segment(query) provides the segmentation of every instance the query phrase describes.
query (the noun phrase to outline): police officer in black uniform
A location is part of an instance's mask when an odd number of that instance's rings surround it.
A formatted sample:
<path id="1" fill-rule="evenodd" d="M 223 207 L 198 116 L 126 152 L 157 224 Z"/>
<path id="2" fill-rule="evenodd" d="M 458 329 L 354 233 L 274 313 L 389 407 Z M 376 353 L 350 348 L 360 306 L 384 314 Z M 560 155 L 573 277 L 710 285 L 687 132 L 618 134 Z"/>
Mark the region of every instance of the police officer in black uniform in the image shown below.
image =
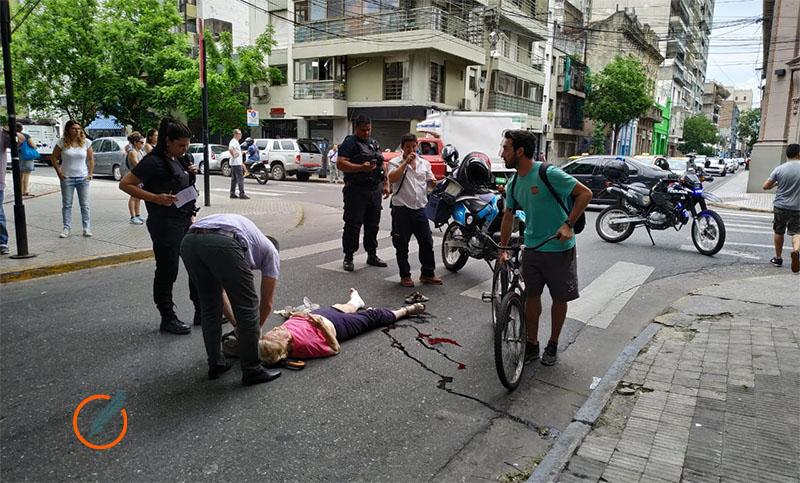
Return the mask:
<path id="1" fill-rule="evenodd" d="M 355 119 L 355 134 L 347 136 L 339 147 L 337 166 L 344 174 L 345 185 L 343 189 L 344 211 L 343 249 L 344 253 L 343 268 L 347 271 L 354 271 L 353 256 L 359 245 L 358 239 L 362 224 L 364 225 L 363 245 L 368 254 L 367 264 L 380 267 L 387 267 L 386 263 L 377 256 L 377 242 L 382 204 L 381 195 L 387 199 L 391 191 L 384 170 L 384 160 L 377 142 L 370 137 L 371 129 L 371 119 L 361 114 Z"/>
<path id="2" fill-rule="evenodd" d="M 190 142 L 191 132 L 183 123 L 167 117 L 160 121 L 157 146 L 120 180 L 119 188 L 135 198 L 144 199 L 148 213 L 146 224 L 152 240 L 156 264 L 153 288 L 154 301 L 161 315 L 160 330 L 176 334 L 189 334 L 191 327 L 180 320 L 175 313 L 172 292 L 173 286 L 178 274 L 180 246 L 196 212 L 195 201 L 190 201 L 179 208 L 175 205 L 176 193 L 195 184 L 197 170 L 190 155 L 185 153 Z M 190 279 L 189 284 L 190 297 L 195 307 L 194 324 L 200 325 L 200 303 L 194 286 Z"/>

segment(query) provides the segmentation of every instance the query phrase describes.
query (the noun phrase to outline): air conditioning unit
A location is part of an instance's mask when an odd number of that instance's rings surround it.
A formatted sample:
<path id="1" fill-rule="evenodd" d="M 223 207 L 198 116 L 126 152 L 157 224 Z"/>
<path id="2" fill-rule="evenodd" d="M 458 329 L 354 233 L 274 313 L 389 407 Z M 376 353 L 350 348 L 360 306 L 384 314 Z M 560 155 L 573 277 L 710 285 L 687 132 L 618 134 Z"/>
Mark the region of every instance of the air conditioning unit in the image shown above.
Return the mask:
<path id="1" fill-rule="evenodd" d="M 545 133 L 549 132 L 550 128 L 550 125 L 548 124 L 543 124 L 542 132 Z"/>
<path id="2" fill-rule="evenodd" d="M 261 95 L 261 87 L 257 86 L 253 87 L 253 95 L 257 97 L 260 97 Z"/>
<path id="3" fill-rule="evenodd" d="M 466 111 L 471 110 L 471 100 L 467 98 L 462 98 L 459 104 L 459 108 L 460 110 L 464 110 Z"/>

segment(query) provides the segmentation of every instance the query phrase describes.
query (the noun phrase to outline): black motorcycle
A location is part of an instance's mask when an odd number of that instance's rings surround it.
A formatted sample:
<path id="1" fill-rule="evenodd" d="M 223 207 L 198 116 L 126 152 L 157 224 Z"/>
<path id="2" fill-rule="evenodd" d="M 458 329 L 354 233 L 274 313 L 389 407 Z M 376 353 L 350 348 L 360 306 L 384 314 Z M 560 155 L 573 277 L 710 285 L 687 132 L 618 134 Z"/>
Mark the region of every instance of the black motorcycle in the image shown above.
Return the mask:
<path id="1" fill-rule="evenodd" d="M 649 189 L 643 186 L 625 184 L 627 177 L 626 167 L 621 163 L 609 163 L 603 171 L 608 181 L 605 191 L 619 199 L 619 204 L 608 207 L 599 214 L 596 221 L 596 231 L 603 240 L 614 243 L 627 239 L 637 226 L 644 226 L 653 244 L 651 230 L 664 230 L 671 227 L 678 231 L 692 219 L 692 240 L 696 249 L 702 254 L 711 256 L 717 253 L 724 245 L 726 234 L 725 226 L 719 214 L 707 208 L 706 201 L 719 202 L 719 198 L 703 191 L 702 181 L 712 181 L 712 178 L 696 174 L 693 164 L 687 162 L 687 170 L 680 176 L 673 173 L 661 180 Z"/>
<path id="2" fill-rule="evenodd" d="M 244 178 L 252 178 L 256 179 L 258 183 L 263 185 L 267 183 L 269 178 L 269 167 L 265 161 L 256 161 L 251 164 L 247 166 L 247 172 Z"/>

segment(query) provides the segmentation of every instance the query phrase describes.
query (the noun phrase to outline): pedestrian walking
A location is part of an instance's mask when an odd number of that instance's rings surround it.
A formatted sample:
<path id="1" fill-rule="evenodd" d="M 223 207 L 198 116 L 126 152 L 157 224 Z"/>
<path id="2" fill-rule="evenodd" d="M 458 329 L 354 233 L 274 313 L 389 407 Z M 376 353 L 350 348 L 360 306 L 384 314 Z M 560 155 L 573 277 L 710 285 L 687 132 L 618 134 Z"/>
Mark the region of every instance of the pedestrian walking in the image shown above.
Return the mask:
<path id="1" fill-rule="evenodd" d="M 273 298 L 279 275 L 280 263 L 277 246 L 262 233 L 252 221 L 240 215 L 232 214 L 217 214 L 200 219 L 191 226 L 181 245 L 181 256 L 191 279 L 199 291 L 201 311 L 202 329 L 209 367 L 208 374 L 209 379 L 215 379 L 232 367 L 221 351 L 223 300 L 223 289 L 229 299 L 236 322 L 239 354 L 242 373 L 242 384 L 249 385 L 267 382 L 280 376 L 280 371 L 261 367 L 258 344 L 261 328 L 272 310 Z M 260 298 L 254 286 L 252 270 L 261 270 Z"/>
<path id="2" fill-rule="evenodd" d="M 144 138 L 137 132 L 135 132 L 128 137 L 130 149 L 128 149 L 126 156 L 126 165 L 129 172 L 140 162 L 144 155 L 144 147 L 145 143 Z M 144 221 L 140 216 L 141 199 L 131 196 L 128 203 L 130 218 L 130 224 L 139 225 L 143 225 Z"/>
<path id="3" fill-rule="evenodd" d="M 145 139 L 145 154 L 149 154 L 155 147 L 157 143 L 158 135 L 158 131 L 154 129 L 150 129 L 146 132 Z"/>
<path id="4" fill-rule="evenodd" d="M 60 180 L 62 200 L 62 214 L 63 228 L 59 238 L 67 238 L 71 232 L 71 221 L 74 192 L 77 191 L 81 213 L 83 232 L 83 237 L 91 237 L 89 188 L 94 166 L 94 156 L 90 140 L 86 139 L 84 131 L 78 122 L 70 119 L 65 125 L 63 137 L 58 140 L 53 150 L 51 162 Z M 62 158 L 59 166 L 59 158 Z"/>
<path id="5" fill-rule="evenodd" d="M 347 136 L 340 146 L 337 161 L 338 168 L 343 172 L 345 185 L 343 189 L 344 215 L 343 246 L 344 255 L 343 266 L 345 271 L 354 271 L 353 257 L 359 246 L 358 240 L 362 225 L 364 226 L 363 245 L 368 254 L 367 264 L 380 267 L 387 267 L 386 263 L 377 256 L 377 238 L 382 207 L 381 194 L 385 200 L 390 194 L 389 184 L 384 172 L 384 159 L 377 142 L 371 138 L 371 120 L 362 114 L 354 120 L 355 128 L 354 134 Z"/>
<path id="6" fill-rule="evenodd" d="M 421 266 L 420 282 L 441 286 L 442 280 L 435 275 L 435 262 L 433 246 L 433 239 L 428 219 L 425 215 L 424 210 L 428 199 L 427 194 L 435 182 L 435 177 L 432 172 L 430 163 L 416 153 L 417 137 L 409 132 L 401 137 L 402 155 L 394 158 L 388 163 L 388 180 L 391 185 L 392 195 L 390 205 L 392 220 L 392 238 L 401 279 L 400 283 L 405 287 L 414 287 L 408 260 L 409 242 L 412 235 L 416 238 L 419 248 L 419 259 Z"/>
<path id="7" fill-rule="evenodd" d="M 508 130 L 504 135 L 502 154 L 506 167 L 515 169 L 516 173 L 509 182 L 501 228 L 501 245 L 507 245 L 512 231 L 515 211 L 520 208 L 525 211 L 527 221 L 524 236 L 524 244 L 528 247 L 535 247 L 554 234 L 559 239 L 550 241 L 536 250 L 525 248 L 522 260 L 522 274 L 526 289 L 525 309 L 528 338 L 525 351 L 526 362 L 539 358 L 538 326 L 541 312 L 541 294 L 545 285 L 549 288 L 552 299 L 550 339 L 542 355 L 541 362 L 545 365 L 553 365 L 557 359 L 557 343 L 567 314 L 568 302 L 579 298 L 574 232 L 574 223 L 579 219 L 592 197 L 591 190 L 556 166 L 548 166 L 546 176 L 555 192 L 561 197 L 561 205 L 555 198 L 538 173 L 542 162 L 534 162 L 532 158 L 535 154 L 535 137 L 529 130 Z M 571 194 L 576 197 L 568 216 L 560 205 L 569 206 Z M 501 251 L 500 262 L 504 267 L 510 256 L 509 252 Z"/>
<path id="8" fill-rule="evenodd" d="M 229 151 L 231 155 L 229 162 L 231 173 L 230 198 L 249 199 L 244 190 L 244 174 L 242 150 L 239 141 L 243 135 L 239 129 L 234 129 L 233 134 L 233 138 L 229 143 Z M 239 196 L 236 195 L 236 188 L 238 184 Z"/>
<path id="9" fill-rule="evenodd" d="M 35 160 L 40 158 L 35 142 L 32 139 L 27 133 L 23 133 L 23 127 L 20 123 L 16 125 L 17 133 L 19 159 L 20 185 L 23 196 L 32 196 L 29 190 L 29 181 L 31 173 L 35 170 Z"/>
<path id="10" fill-rule="evenodd" d="M 782 266 L 782 251 L 785 232 L 792 238 L 791 267 L 793 272 L 800 272 L 800 144 L 791 144 L 786 148 L 787 161 L 774 169 L 763 185 L 763 190 L 768 190 L 777 186 L 773 207 L 774 215 L 773 227 L 774 235 L 774 243 L 776 256 L 769 261 L 776 267 Z"/>
<path id="11" fill-rule="evenodd" d="M 193 163 L 192 156 L 186 154 L 192 133 L 186 125 L 168 117 L 161 119 L 157 143 L 154 149 L 139 162 L 119 183 L 120 189 L 132 196 L 144 200 L 148 215 L 146 223 L 153 244 L 156 266 L 153 285 L 153 300 L 161 316 L 160 330 L 176 334 L 188 334 L 192 329 L 179 319 L 174 310 L 173 295 L 173 286 L 178 274 L 181 242 L 196 212 L 195 198 L 178 205 L 178 193 L 191 193 L 196 198 L 197 192 L 194 188 L 197 170 Z M 194 306 L 194 324 L 199 326 L 201 318 L 199 302 L 194 284 L 189 280 L 189 294 Z"/>
<path id="12" fill-rule="evenodd" d="M 339 170 L 337 166 L 338 150 L 338 145 L 334 144 L 328 153 L 328 157 L 329 173 L 328 177 L 329 183 L 338 183 L 339 179 Z"/>
<path id="13" fill-rule="evenodd" d="M 7 157 L 6 150 L 10 145 L 10 138 L 7 125 L 0 132 L 0 255 L 5 255 L 10 253 L 8 245 L 9 235 L 7 229 L 7 224 L 3 206 L 7 165 Z"/>

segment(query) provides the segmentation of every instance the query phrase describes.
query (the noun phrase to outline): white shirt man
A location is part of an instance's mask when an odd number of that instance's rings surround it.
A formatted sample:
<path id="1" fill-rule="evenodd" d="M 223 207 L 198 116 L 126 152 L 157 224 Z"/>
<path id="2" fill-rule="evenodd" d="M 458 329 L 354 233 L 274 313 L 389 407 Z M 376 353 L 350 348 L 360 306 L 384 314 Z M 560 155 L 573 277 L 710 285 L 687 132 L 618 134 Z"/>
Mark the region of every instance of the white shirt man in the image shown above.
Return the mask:
<path id="1" fill-rule="evenodd" d="M 230 198 L 249 199 L 244 190 L 244 171 L 242 151 L 239 140 L 240 141 L 242 134 L 240 130 L 234 129 L 233 134 L 233 138 L 229 143 L 229 150 L 231 157 L 229 161 L 229 165 L 231 169 L 231 177 Z M 236 185 L 239 189 L 239 196 L 236 195 Z"/>

